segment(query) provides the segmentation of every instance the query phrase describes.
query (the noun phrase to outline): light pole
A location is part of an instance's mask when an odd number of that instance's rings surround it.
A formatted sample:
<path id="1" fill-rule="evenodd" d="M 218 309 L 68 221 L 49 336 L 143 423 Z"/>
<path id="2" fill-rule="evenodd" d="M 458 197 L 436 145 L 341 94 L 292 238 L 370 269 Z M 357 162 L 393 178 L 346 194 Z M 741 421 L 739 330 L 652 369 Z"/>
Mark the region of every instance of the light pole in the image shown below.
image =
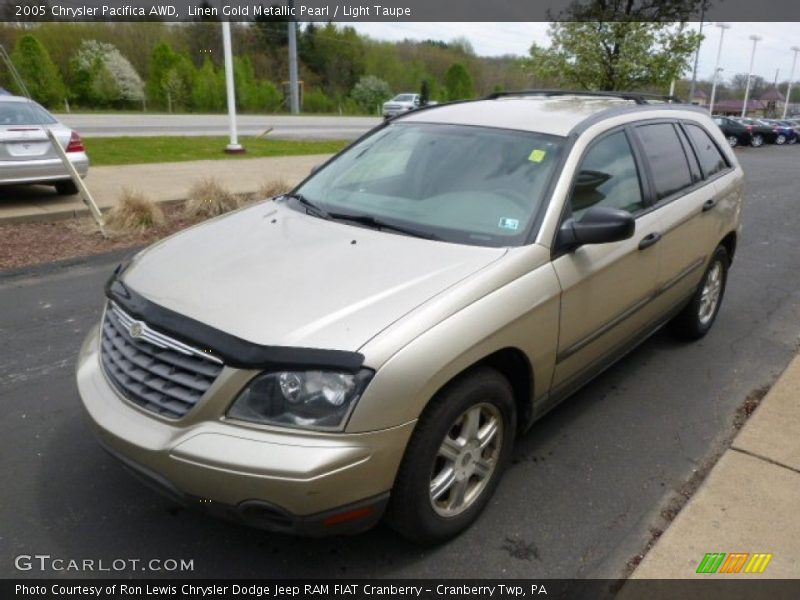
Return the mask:
<path id="1" fill-rule="evenodd" d="M 299 114 L 300 110 L 299 104 L 298 83 L 297 50 L 297 42 L 296 37 L 297 23 L 293 15 L 294 11 L 294 0 L 289 0 L 289 5 L 291 13 L 288 23 L 288 41 L 289 63 L 290 108 L 291 114 Z"/>
<path id="2" fill-rule="evenodd" d="M 706 3 L 707 0 L 702 0 L 701 9 L 699 33 L 701 37 L 701 41 L 696 51 L 694 62 L 693 72 L 689 95 L 689 103 L 693 102 L 695 90 L 700 48 L 702 44 L 702 36 Z"/>
<path id="3" fill-rule="evenodd" d="M 710 100 L 709 109 L 709 114 L 713 114 L 713 110 L 715 101 L 716 89 L 718 81 L 720 77 L 721 72 L 725 70 L 721 67 L 717 67 L 714 74 L 714 78 Z"/>
<path id="4" fill-rule="evenodd" d="M 755 52 L 757 43 L 763 38 L 757 35 L 748 36 L 753 42 L 750 65 L 748 75 L 745 93 L 741 116 L 743 118 L 746 116 L 747 104 L 748 103 L 752 74 L 754 63 Z"/>
<path id="5" fill-rule="evenodd" d="M 225 152 L 232 153 L 243 153 L 245 150 L 238 142 L 235 99 L 234 78 L 232 53 L 231 42 L 231 30 L 229 21 L 223 20 L 222 24 L 224 61 L 226 81 L 227 100 L 229 119 L 230 143 L 225 147 Z"/>
<path id="6" fill-rule="evenodd" d="M 800 47 L 794 46 L 790 48 L 794 53 L 790 77 L 787 88 L 787 92 L 784 104 L 782 119 L 785 119 L 787 115 L 788 106 L 790 102 L 790 98 L 795 70 L 798 52 L 800 52 Z"/>
<path id="7" fill-rule="evenodd" d="M 709 113 L 713 115 L 713 108 L 715 100 L 716 90 L 720 73 L 723 69 L 719 67 L 719 63 L 720 63 L 724 37 L 725 30 L 730 29 L 730 25 L 723 23 L 717 23 L 716 27 L 720 28 L 720 38 L 716 60 L 711 94 L 709 108 Z"/>

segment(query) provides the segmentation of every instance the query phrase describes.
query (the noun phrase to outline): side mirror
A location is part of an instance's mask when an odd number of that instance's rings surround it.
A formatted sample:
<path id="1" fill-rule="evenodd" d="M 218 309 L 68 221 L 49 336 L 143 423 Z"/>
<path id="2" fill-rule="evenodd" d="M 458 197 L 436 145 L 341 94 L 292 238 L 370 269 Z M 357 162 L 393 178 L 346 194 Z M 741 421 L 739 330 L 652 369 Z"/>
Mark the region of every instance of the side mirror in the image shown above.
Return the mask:
<path id="1" fill-rule="evenodd" d="M 635 229 L 635 220 L 629 212 L 619 209 L 599 206 L 595 206 L 588 209 L 579 221 L 571 218 L 564 222 L 556 237 L 556 245 L 558 249 L 570 252 L 582 245 L 589 244 L 600 244 L 621 241 L 633 236 Z"/>

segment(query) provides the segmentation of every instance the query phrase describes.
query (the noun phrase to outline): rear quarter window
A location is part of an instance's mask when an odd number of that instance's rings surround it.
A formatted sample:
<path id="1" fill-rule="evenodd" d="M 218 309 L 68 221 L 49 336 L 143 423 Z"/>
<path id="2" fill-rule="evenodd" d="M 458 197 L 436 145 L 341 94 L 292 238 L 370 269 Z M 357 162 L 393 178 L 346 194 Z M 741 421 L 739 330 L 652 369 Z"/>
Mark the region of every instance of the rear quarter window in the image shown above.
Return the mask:
<path id="1" fill-rule="evenodd" d="M 685 128 L 692 141 L 703 172 L 706 178 L 710 177 L 724 170 L 729 166 L 726 160 L 716 144 L 706 130 L 697 125 L 686 123 Z"/>

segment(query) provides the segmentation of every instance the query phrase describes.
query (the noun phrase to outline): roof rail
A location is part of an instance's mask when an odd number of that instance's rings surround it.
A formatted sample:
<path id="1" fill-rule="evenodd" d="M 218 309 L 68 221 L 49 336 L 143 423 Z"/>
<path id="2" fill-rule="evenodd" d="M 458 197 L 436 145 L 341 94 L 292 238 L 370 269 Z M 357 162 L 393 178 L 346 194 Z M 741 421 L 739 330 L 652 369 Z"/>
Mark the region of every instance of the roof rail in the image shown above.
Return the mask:
<path id="1" fill-rule="evenodd" d="M 494 92 L 485 98 L 491 100 L 506 97 L 543 96 L 547 97 L 560 96 L 611 97 L 634 101 L 637 104 L 650 104 L 652 101 L 670 103 L 684 103 L 677 96 L 632 92 L 604 91 L 584 91 L 541 89 L 530 89 L 526 90 L 503 92 Z"/>

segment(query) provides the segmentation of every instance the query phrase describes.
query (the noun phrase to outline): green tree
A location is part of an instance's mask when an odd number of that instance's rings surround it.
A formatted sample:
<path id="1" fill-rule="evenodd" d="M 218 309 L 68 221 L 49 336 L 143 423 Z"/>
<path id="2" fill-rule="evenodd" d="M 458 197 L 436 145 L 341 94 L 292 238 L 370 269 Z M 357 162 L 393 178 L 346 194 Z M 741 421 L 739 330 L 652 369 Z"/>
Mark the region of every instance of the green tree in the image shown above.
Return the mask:
<path id="1" fill-rule="evenodd" d="M 337 104 L 335 100 L 326 95 L 323 90 L 318 88 L 305 92 L 303 99 L 303 111 L 311 113 L 334 113 L 337 109 Z"/>
<path id="2" fill-rule="evenodd" d="M 430 84 L 428 79 L 423 79 L 421 83 L 420 92 L 420 105 L 425 106 L 429 103 L 430 97 Z"/>
<path id="3" fill-rule="evenodd" d="M 206 57 L 200 69 L 198 69 L 193 78 L 192 97 L 191 103 L 194 110 L 205 112 L 213 112 L 225 109 L 225 92 L 224 73 L 220 70 L 215 69 L 213 62 L 209 57 Z"/>
<path id="4" fill-rule="evenodd" d="M 298 52 L 303 62 L 318 79 L 326 94 L 330 97 L 344 95 L 350 92 L 354 86 L 365 72 L 365 60 L 366 50 L 364 40 L 353 27 L 339 27 L 333 23 L 329 23 L 323 27 L 308 25 L 300 36 Z"/>
<path id="5" fill-rule="evenodd" d="M 168 43 L 161 42 L 154 47 L 151 56 L 148 79 L 146 85 L 146 94 L 151 103 L 159 107 L 173 109 L 185 106 L 189 100 L 193 86 L 194 67 L 188 57 L 174 51 Z"/>
<path id="6" fill-rule="evenodd" d="M 351 92 L 351 96 L 362 112 L 371 114 L 376 111 L 376 107 L 391 97 L 392 93 L 390 88 L 387 82 L 377 77 L 370 75 L 362 76 Z"/>
<path id="7" fill-rule="evenodd" d="M 275 85 L 268 81 L 260 80 L 256 77 L 253 64 L 249 57 L 235 57 L 234 62 L 234 70 L 237 105 L 244 110 L 254 112 L 276 111 L 282 103 L 282 98 Z"/>
<path id="8" fill-rule="evenodd" d="M 445 75 L 445 86 L 449 100 L 458 100 L 471 98 L 475 96 L 472 77 L 466 67 L 460 63 L 454 63 L 447 71 Z"/>
<path id="9" fill-rule="evenodd" d="M 703 0 L 670 0 L 666 2 L 608 2 L 604 0 L 590 0 L 581 4 L 576 2 L 558 21 L 551 24 L 549 31 L 552 46 L 545 48 L 534 43 L 530 50 L 530 68 L 535 76 L 561 85 L 592 90 L 632 90 L 650 87 L 665 87 L 685 70 L 702 39 L 700 35 L 688 29 L 685 23 L 697 9 Z"/>
<path id="10" fill-rule="evenodd" d="M 32 98 L 47 106 L 53 106 L 64 98 L 66 94 L 66 89 L 59 72 L 47 51 L 35 36 L 31 34 L 27 34 L 19 38 L 11 58 L 24 84 Z M 18 93 L 22 93 L 15 81 L 12 80 L 12 89 Z"/>

